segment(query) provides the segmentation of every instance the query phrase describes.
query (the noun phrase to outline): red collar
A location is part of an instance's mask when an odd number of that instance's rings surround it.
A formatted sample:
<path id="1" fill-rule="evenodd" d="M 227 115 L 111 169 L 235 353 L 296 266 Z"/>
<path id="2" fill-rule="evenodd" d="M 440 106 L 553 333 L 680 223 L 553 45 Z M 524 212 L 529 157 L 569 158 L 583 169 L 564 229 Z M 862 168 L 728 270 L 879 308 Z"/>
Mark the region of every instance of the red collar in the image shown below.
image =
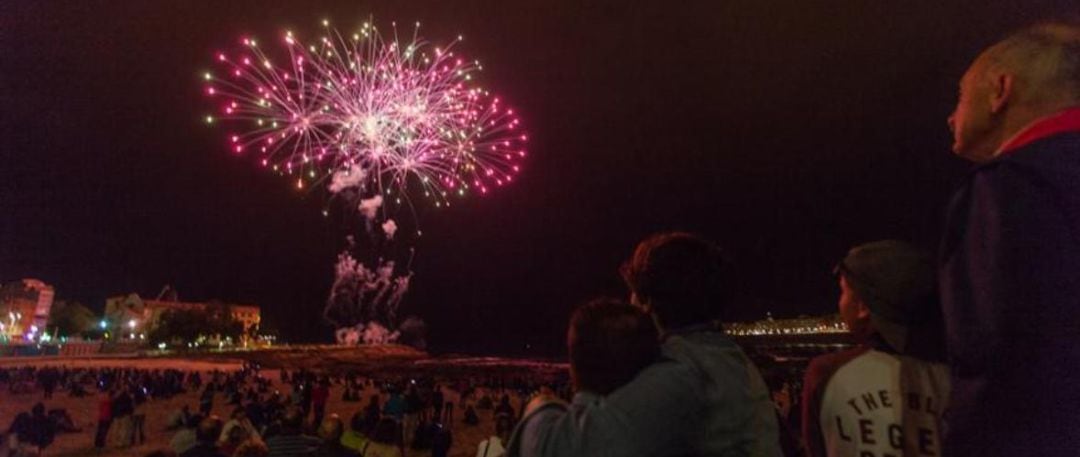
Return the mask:
<path id="1" fill-rule="evenodd" d="M 1002 145 L 999 150 L 1002 155 L 1007 154 L 1031 143 L 1057 134 L 1069 132 L 1080 132 L 1080 107 L 1073 107 L 1049 116 L 1038 119 L 1027 126 Z"/>

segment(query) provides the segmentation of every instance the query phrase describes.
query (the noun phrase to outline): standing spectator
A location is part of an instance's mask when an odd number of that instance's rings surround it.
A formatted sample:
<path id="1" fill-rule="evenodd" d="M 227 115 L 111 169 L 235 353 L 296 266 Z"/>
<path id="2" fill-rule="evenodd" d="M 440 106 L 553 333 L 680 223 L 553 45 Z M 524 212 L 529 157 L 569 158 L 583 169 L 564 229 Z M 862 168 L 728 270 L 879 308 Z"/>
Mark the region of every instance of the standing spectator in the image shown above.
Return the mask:
<path id="1" fill-rule="evenodd" d="M 113 401 L 112 410 L 112 416 L 114 425 L 112 441 L 115 445 L 121 447 L 127 447 L 131 445 L 133 428 L 132 417 L 134 410 L 134 405 L 132 397 L 128 392 L 127 386 L 122 386 L 117 395 Z"/>
<path id="2" fill-rule="evenodd" d="M 400 424 L 403 419 L 405 411 L 405 402 L 399 391 L 393 389 L 383 409 L 383 415 L 388 417 L 394 420 Z"/>
<path id="3" fill-rule="evenodd" d="M 452 445 L 452 433 L 449 428 L 444 426 L 441 422 L 437 421 L 432 423 L 432 457 L 448 457 Z"/>
<path id="4" fill-rule="evenodd" d="M 523 420 L 526 428 L 532 428 L 542 445 L 521 447 L 514 455 L 550 457 L 572 455 L 615 455 L 628 457 L 662 455 L 721 455 L 776 456 L 780 454 L 776 416 L 765 383 L 754 364 L 736 343 L 723 334 L 716 324 L 728 307 L 736 281 L 730 264 L 719 248 L 703 238 L 683 233 L 667 233 L 648 238 L 639 244 L 621 272 L 631 292 L 631 302 L 649 313 L 659 332 L 665 335 L 661 349 L 663 357 L 601 401 L 588 402 L 571 414 L 565 408 L 547 407 L 558 400 L 546 395 L 531 402 Z"/>
<path id="5" fill-rule="evenodd" d="M 99 393 L 98 410 L 97 420 L 98 418 L 97 430 L 95 436 L 95 448 L 100 449 L 105 448 L 107 439 L 113 420 L 112 411 L 113 400 L 112 393 L 108 390 L 103 390 Z"/>
<path id="6" fill-rule="evenodd" d="M 131 430 L 129 434 L 129 445 L 142 444 L 146 443 L 145 431 L 144 431 L 146 415 L 143 405 L 147 400 L 146 396 L 142 391 L 142 387 L 136 390 L 137 393 L 133 399 L 132 405 L 131 424 Z"/>
<path id="7" fill-rule="evenodd" d="M 43 389 L 45 399 L 51 399 L 55 390 L 58 381 L 59 375 L 58 371 L 54 368 L 49 367 L 40 370 L 38 377 L 40 383 Z"/>
<path id="8" fill-rule="evenodd" d="M 948 401 L 948 369 L 944 364 L 944 350 L 934 266 L 931 257 L 908 244 L 889 240 L 854 247 L 835 269 L 841 293 L 838 305 L 840 317 L 859 341 L 858 347 L 837 353 L 820 356 L 812 360 L 806 374 L 803 393 L 803 432 L 809 457 L 857 457 L 865 455 L 889 455 L 920 456 L 941 455 L 942 412 Z"/>
<path id="9" fill-rule="evenodd" d="M 199 409 L 200 415 L 209 416 L 212 412 L 214 397 L 214 383 L 208 383 L 200 396 Z"/>
<path id="10" fill-rule="evenodd" d="M 411 443 L 419 423 L 419 415 L 422 407 L 420 398 L 414 381 L 412 381 L 404 398 L 404 411 L 402 427 L 403 427 L 403 435 L 405 443 Z"/>
<path id="11" fill-rule="evenodd" d="M 330 389 L 329 381 L 325 376 L 313 387 L 312 398 L 312 402 L 314 414 L 313 423 L 316 427 L 323 423 L 323 419 L 325 415 L 326 406 L 330 393 L 329 389 Z"/>
<path id="12" fill-rule="evenodd" d="M 443 417 L 443 413 L 445 401 L 445 397 L 441 388 L 437 383 L 432 389 L 431 398 L 431 403 L 433 410 L 432 418 L 437 421 L 442 421 L 447 420 Z"/>
<path id="13" fill-rule="evenodd" d="M 940 255 L 941 292 L 953 385 L 944 454 L 960 456 L 1075 455 L 1080 447 L 1080 388 L 1080 261 L 1080 24 L 1052 23 L 1025 29 L 990 47 L 978 56 L 961 80 L 959 100 L 949 122 L 954 134 L 953 151 L 978 164 L 953 194 Z"/>

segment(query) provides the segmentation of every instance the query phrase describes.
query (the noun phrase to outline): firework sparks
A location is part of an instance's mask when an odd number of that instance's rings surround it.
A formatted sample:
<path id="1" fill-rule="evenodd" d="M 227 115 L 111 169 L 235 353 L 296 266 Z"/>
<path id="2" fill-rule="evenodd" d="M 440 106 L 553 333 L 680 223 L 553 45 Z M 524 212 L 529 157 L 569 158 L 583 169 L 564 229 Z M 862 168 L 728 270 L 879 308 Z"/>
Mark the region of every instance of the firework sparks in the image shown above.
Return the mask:
<path id="1" fill-rule="evenodd" d="M 216 54 L 221 73 L 205 73 L 205 94 L 214 100 L 219 113 L 205 117 L 207 124 L 225 120 L 240 132 L 228 134 L 229 149 L 238 154 L 253 154 L 261 165 L 294 179 L 297 189 L 328 181 L 331 193 L 354 188 L 369 199 L 379 194 L 400 203 L 420 196 L 438 206 L 449 205 L 451 196 L 484 193 L 513 182 L 526 155 L 527 135 L 512 107 L 475 83 L 475 74 L 481 68 L 478 62 L 466 59 L 454 50 L 461 37 L 444 47 L 433 47 L 419 37 L 419 23 L 408 40 L 399 39 L 396 25 L 391 35 L 383 36 L 374 24 L 366 23 L 354 33 L 342 34 L 325 23 L 322 35 L 305 43 L 291 32 L 285 32 L 274 58 L 253 38 L 243 38 L 240 51 Z"/>

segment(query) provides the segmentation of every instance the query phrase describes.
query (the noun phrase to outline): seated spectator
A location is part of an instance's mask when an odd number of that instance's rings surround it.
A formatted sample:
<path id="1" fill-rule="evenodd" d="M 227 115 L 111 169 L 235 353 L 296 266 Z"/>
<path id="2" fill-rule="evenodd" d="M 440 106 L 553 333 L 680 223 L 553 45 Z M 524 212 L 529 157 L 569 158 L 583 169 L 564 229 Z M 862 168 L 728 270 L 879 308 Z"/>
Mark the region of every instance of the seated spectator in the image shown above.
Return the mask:
<path id="1" fill-rule="evenodd" d="M 83 430 L 76 426 L 73 419 L 66 409 L 56 409 L 48 410 L 48 415 L 50 418 L 56 425 L 58 432 L 71 433 L 81 432 Z"/>
<path id="2" fill-rule="evenodd" d="M 225 437 L 224 441 L 219 438 L 217 442 L 219 452 L 227 456 L 231 456 L 240 445 L 249 441 L 258 440 L 258 438 L 252 437 L 251 432 L 247 428 L 240 426 L 234 426 L 226 431 L 223 429 L 222 433 Z"/>
<path id="3" fill-rule="evenodd" d="M 943 363 L 944 347 L 934 265 L 930 256 L 903 242 L 880 241 L 854 247 L 835 269 L 841 293 L 838 306 L 841 318 L 860 342 L 856 348 L 813 358 L 807 371 L 803 391 L 803 428 L 810 457 L 837 457 L 871 455 L 941 455 L 942 413 L 948 402 L 949 370 Z"/>
<path id="4" fill-rule="evenodd" d="M 185 404 L 178 410 L 172 413 L 166 423 L 166 431 L 170 431 L 178 429 L 184 426 L 188 423 L 191 416 L 190 408 L 189 405 Z"/>
<path id="5" fill-rule="evenodd" d="M 224 457 L 222 453 L 216 448 L 217 439 L 220 435 L 223 424 L 221 420 L 216 416 L 211 416 L 201 421 L 196 430 L 196 444 L 189 449 L 179 454 L 180 457 Z"/>
<path id="6" fill-rule="evenodd" d="M 316 450 L 313 456 L 318 457 L 356 457 L 358 454 L 352 450 L 343 446 L 341 440 L 344 433 L 344 424 L 336 414 L 333 414 L 324 420 L 320 426 L 318 432 L 319 437 L 322 441 L 322 445 Z"/>
<path id="7" fill-rule="evenodd" d="M 367 442 L 360 452 L 361 457 L 401 457 L 405 454 L 401 442 L 401 433 L 399 424 L 391 418 L 383 418 L 379 422 L 375 429 L 374 434 L 371 440 Z"/>
<path id="8" fill-rule="evenodd" d="M 260 441 L 248 440 L 240 445 L 234 452 L 231 457 L 269 457 L 269 450 L 266 445 L 266 444 Z"/>
<path id="9" fill-rule="evenodd" d="M 303 429 L 304 416 L 297 408 L 290 408 L 282 419 L 279 433 L 265 440 L 271 457 L 284 457 L 309 454 L 317 449 L 321 443 L 318 438 L 304 434 Z"/>
<path id="10" fill-rule="evenodd" d="M 170 446 L 176 454 L 182 454 L 196 445 L 197 441 L 197 429 L 203 418 L 199 415 L 195 415 L 190 417 L 181 429 L 176 432 L 170 442 Z"/>
<path id="11" fill-rule="evenodd" d="M 245 408 L 240 407 L 235 408 L 229 421 L 224 426 L 218 441 L 222 443 L 230 440 L 231 434 L 235 428 L 240 428 L 244 430 L 243 435 L 244 439 L 251 438 L 259 441 L 261 438 L 256 428 L 247 417 Z"/>

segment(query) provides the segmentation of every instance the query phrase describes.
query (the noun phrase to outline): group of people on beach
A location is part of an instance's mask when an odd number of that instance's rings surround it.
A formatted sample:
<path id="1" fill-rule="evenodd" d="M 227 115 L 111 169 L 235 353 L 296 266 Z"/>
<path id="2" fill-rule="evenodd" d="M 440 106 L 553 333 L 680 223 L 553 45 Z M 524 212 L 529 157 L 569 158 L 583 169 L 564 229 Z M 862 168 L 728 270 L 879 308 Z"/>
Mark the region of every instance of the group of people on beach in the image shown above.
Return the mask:
<path id="1" fill-rule="evenodd" d="M 1080 447 L 1080 390 L 1080 212 L 1080 24 L 1057 22 L 1022 29 L 981 53 L 961 79 L 958 105 L 947 121 L 954 134 L 953 152 L 977 164 L 953 194 L 937 259 L 911 244 L 890 239 L 852 247 L 833 270 L 840 292 L 838 312 L 860 343 L 856 348 L 815 358 L 806 371 L 802 394 L 802 429 L 788 453 L 830 457 L 1075 455 Z M 569 404 L 552 395 L 540 395 L 531 402 L 508 447 L 510 457 L 707 455 L 782 456 L 785 429 L 779 426 L 766 385 L 751 359 L 718 328 L 737 285 L 733 265 L 716 244 L 687 233 L 663 233 L 642 241 L 622 269 L 630 300 L 599 300 L 580 307 L 571 316 L 567 340 L 575 394 Z"/>

